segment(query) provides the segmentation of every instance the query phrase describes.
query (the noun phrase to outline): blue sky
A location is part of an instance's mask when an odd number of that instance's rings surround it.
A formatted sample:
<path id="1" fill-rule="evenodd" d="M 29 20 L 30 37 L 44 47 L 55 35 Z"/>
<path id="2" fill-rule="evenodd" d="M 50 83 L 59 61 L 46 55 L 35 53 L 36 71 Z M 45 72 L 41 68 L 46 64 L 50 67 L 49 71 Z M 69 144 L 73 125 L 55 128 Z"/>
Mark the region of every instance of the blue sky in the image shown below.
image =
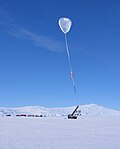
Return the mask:
<path id="1" fill-rule="evenodd" d="M 0 106 L 9 107 L 14 107 L 30 105 L 38 105 L 50 107 L 58 107 L 94 103 L 113 108 L 120 109 L 120 54 L 120 0 L 103 0 L 99 1 L 93 0 L 77 0 L 73 1 L 65 0 L 58 1 L 54 0 L 49 1 L 47 0 L 25 0 L 27 1 L 22 0 L 18 1 L 14 0 L 1 0 L 0 3 Z M 60 30 L 58 24 L 58 19 L 64 16 L 69 17 L 73 23 L 71 30 L 68 34 L 68 40 L 70 49 L 72 65 L 75 77 L 77 92 L 76 96 L 74 93 L 70 76 L 69 67 L 66 52 L 64 41 L 64 35 Z"/>

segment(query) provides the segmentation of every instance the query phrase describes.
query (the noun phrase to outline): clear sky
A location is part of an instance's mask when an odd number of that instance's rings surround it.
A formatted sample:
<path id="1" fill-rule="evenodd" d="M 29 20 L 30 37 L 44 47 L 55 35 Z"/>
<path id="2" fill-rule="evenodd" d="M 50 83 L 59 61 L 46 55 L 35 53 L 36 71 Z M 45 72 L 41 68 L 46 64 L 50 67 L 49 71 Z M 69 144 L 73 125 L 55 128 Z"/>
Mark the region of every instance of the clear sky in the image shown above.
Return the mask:
<path id="1" fill-rule="evenodd" d="M 58 107 L 94 103 L 113 108 L 120 109 L 120 0 L 102 0 L 98 1 L 94 0 L 23 0 L 0 0 L 0 106 L 9 107 L 14 107 L 30 105 L 37 105 L 51 107 Z M 64 16 L 69 17 L 73 23 L 71 30 L 68 34 L 68 40 L 70 49 L 72 65 L 75 77 L 77 92 L 76 96 L 74 93 L 70 76 L 69 67 L 66 52 L 64 41 L 64 35 L 59 28 L 58 23 L 59 18 Z"/>

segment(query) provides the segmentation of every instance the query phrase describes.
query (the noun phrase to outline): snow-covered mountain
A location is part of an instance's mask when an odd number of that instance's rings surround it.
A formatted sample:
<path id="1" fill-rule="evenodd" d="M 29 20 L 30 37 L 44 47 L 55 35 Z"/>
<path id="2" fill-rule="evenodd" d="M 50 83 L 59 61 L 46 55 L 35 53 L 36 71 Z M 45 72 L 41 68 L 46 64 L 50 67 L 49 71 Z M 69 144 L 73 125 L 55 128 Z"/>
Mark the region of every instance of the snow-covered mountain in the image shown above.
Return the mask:
<path id="1" fill-rule="evenodd" d="M 7 115 L 9 114 L 14 116 L 18 114 L 25 114 L 30 115 L 28 114 L 35 115 L 52 116 L 65 116 L 71 113 L 72 113 L 75 108 L 75 106 L 71 107 L 57 108 L 49 108 L 38 106 L 25 106 L 27 107 L 11 108 L 6 108 L 0 107 L 0 115 L 3 116 Z M 120 116 L 120 111 L 115 110 L 108 108 L 98 105 L 94 104 L 90 104 L 88 105 L 83 105 L 79 106 L 79 112 L 81 109 L 81 115 L 84 116 Z"/>

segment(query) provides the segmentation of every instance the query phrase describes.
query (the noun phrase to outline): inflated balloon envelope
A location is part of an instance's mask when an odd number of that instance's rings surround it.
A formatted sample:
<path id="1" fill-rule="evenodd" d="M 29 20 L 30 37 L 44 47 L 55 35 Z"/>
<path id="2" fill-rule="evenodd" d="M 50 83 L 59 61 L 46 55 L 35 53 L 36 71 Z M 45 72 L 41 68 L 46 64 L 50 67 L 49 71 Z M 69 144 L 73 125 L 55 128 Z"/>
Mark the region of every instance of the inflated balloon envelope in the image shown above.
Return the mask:
<path id="1" fill-rule="evenodd" d="M 69 32 L 72 24 L 72 21 L 70 19 L 66 18 L 61 18 L 59 19 L 59 23 L 60 29 L 64 32 L 62 33 L 66 33 L 65 34 Z"/>

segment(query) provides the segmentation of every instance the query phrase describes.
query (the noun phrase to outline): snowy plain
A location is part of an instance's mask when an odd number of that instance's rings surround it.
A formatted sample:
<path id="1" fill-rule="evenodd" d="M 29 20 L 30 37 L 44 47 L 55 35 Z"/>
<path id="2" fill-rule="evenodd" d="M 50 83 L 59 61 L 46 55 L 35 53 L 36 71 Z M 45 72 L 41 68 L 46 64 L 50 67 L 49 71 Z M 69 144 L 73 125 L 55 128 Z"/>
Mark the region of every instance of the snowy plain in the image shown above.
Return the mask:
<path id="1" fill-rule="evenodd" d="M 40 118 L 18 117 L 0 117 L 0 149 L 120 149 L 120 116 L 91 116 L 87 117 L 85 116 L 81 116 L 76 120 L 72 120 L 65 117 L 44 117 Z"/>

